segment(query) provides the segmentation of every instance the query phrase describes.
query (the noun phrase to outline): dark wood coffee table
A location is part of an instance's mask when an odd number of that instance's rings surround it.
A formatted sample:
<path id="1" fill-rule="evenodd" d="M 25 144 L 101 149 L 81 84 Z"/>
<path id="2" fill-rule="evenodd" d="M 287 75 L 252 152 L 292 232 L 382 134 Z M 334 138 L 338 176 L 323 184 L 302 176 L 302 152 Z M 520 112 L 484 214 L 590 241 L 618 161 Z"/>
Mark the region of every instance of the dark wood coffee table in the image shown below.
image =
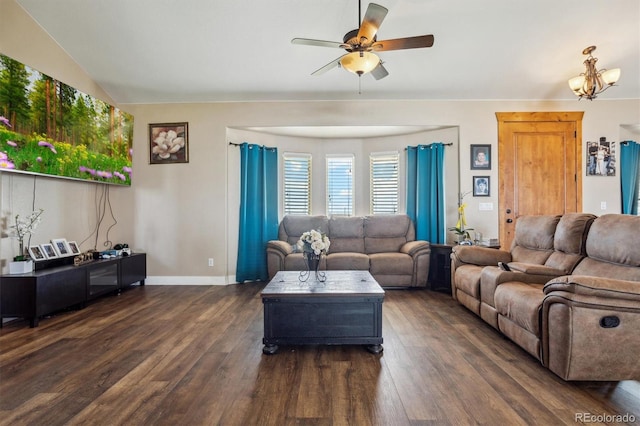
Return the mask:
<path id="1" fill-rule="evenodd" d="M 334 345 L 366 345 L 369 351 L 376 354 L 382 352 L 382 305 L 384 297 L 384 291 L 368 271 L 326 271 L 326 282 L 318 282 L 312 277 L 306 282 L 299 282 L 299 271 L 279 271 L 261 293 L 264 309 L 264 324 L 263 353 L 274 354 L 280 345 L 307 345 L 311 344 Z"/>

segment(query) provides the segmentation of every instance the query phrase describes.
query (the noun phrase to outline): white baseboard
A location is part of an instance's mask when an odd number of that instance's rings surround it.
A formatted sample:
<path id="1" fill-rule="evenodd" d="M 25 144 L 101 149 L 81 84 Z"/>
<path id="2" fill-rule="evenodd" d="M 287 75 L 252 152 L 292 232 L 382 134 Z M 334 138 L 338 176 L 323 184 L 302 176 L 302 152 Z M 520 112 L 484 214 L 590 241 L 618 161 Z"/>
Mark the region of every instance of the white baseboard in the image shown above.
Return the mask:
<path id="1" fill-rule="evenodd" d="M 235 277 L 213 276 L 148 276 L 145 280 L 145 285 L 222 285 L 235 284 Z"/>

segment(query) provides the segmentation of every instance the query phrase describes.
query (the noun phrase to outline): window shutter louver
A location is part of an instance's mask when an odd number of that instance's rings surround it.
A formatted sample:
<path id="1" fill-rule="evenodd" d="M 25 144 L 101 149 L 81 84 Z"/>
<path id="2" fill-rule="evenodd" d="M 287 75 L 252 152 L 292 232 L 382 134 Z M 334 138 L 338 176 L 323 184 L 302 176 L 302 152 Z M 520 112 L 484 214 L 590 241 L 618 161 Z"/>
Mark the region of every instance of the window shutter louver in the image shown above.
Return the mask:
<path id="1" fill-rule="evenodd" d="M 399 156 L 396 151 L 395 153 L 372 153 L 370 156 L 370 210 L 371 214 L 396 214 L 398 210 L 399 169 Z"/>
<path id="2" fill-rule="evenodd" d="M 353 216 L 353 172 L 354 160 L 353 156 L 332 156 L 327 158 L 327 214 L 332 215 Z"/>
<path id="3" fill-rule="evenodd" d="M 311 156 L 302 154 L 287 154 L 283 155 L 284 163 L 284 213 L 294 215 L 309 215 L 311 207 Z"/>

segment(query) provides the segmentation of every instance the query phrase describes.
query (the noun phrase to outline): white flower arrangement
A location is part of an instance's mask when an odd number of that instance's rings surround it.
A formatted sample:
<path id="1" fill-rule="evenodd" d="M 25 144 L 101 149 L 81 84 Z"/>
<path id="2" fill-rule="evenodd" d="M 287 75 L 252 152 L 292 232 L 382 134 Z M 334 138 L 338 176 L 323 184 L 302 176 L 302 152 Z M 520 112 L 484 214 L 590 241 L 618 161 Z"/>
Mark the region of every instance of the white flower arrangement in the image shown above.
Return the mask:
<path id="1" fill-rule="evenodd" d="M 312 252 L 316 255 L 325 254 L 328 252 L 330 245 L 330 241 L 326 234 L 320 232 L 316 230 L 310 230 L 302 234 L 297 244 L 298 248 L 302 251 L 306 253 L 310 253 Z"/>
<path id="2" fill-rule="evenodd" d="M 10 226 L 10 227 L 14 229 L 15 235 L 19 242 L 20 252 L 18 256 L 16 256 L 15 260 L 24 260 L 24 237 L 33 233 L 37 227 L 41 220 L 41 216 L 44 210 L 40 208 L 38 211 L 34 211 L 28 216 L 24 219 L 20 219 L 19 215 L 15 215 L 15 224 Z"/>

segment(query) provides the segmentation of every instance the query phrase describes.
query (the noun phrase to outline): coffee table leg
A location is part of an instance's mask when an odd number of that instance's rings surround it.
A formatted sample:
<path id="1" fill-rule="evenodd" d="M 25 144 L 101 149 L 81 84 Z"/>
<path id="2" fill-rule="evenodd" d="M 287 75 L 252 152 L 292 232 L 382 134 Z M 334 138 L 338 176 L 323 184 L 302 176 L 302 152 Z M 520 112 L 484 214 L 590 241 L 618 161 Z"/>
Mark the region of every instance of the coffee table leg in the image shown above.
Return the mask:
<path id="1" fill-rule="evenodd" d="M 276 353 L 278 349 L 278 345 L 272 344 L 265 344 L 263 348 L 263 353 L 269 355 L 275 354 Z"/>
<path id="2" fill-rule="evenodd" d="M 367 346 L 367 349 L 370 353 L 377 354 L 381 353 L 383 350 L 383 346 L 379 344 L 377 345 L 371 345 Z"/>

